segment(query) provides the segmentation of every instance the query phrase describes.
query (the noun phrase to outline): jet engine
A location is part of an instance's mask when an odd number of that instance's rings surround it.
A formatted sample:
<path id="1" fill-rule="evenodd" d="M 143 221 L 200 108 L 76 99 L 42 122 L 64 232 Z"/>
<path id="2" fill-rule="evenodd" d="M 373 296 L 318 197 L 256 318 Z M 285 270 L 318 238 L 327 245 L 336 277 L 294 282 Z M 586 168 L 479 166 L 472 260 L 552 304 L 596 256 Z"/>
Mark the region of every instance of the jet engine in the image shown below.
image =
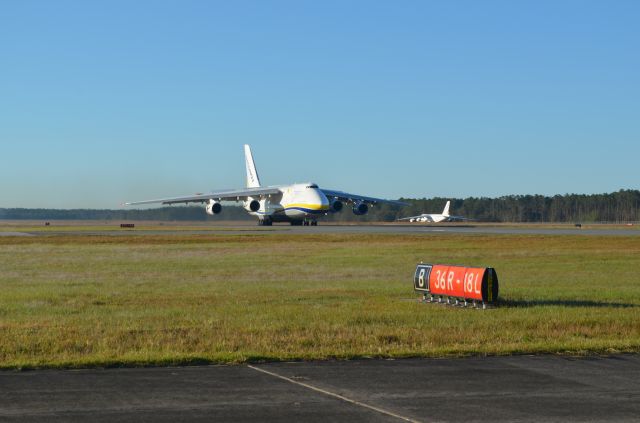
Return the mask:
<path id="1" fill-rule="evenodd" d="M 218 214 L 222 211 L 222 206 L 219 202 L 212 199 L 209 199 L 206 206 L 206 213 L 209 215 L 213 215 Z"/>
<path id="2" fill-rule="evenodd" d="M 253 200 L 248 203 L 245 202 L 245 209 L 246 209 L 252 212 L 256 212 L 260 210 L 261 206 L 259 201 L 255 200 Z"/>
<path id="3" fill-rule="evenodd" d="M 353 207 L 353 213 L 356 215 L 365 215 L 368 211 L 368 207 L 366 203 L 360 202 L 356 202 Z"/>
<path id="4" fill-rule="evenodd" d="M 335 213 L 340 212 L 343 208 L 343 203 L 339 200 L 336 199 L 330 202 L 330 206 L 329 208 L 330 212 Z"/>

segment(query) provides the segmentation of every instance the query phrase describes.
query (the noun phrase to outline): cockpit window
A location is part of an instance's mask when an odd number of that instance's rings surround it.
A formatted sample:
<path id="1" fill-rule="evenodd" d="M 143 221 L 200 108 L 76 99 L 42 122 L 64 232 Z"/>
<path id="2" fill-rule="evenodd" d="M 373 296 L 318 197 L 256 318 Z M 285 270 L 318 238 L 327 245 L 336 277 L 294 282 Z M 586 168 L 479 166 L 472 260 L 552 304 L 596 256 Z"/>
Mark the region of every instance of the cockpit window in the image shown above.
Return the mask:
<path id="1" fill-rule="evenodd" d="M 310 184 L 312 185 L 308 185 L 307 188 L 312 188 L 317 189 L 318 187 L 318 185 L 316 184 Z"/>

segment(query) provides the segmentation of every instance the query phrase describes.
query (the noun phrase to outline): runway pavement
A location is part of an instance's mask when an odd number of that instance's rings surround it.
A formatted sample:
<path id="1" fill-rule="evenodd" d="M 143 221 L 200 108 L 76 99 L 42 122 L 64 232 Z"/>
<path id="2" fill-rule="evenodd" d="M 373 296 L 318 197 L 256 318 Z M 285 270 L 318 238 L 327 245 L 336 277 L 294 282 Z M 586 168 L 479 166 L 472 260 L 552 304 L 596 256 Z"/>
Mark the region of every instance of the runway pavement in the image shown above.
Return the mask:
<path id="1" fill-rule="evenodd" d="M 622 355 L 605 358 L 575 358 L 552 356 L 480 357 L 456 359 L 420 359 L 274 363 L 245 366 L 210 366 L 59 371 L 0 371 L 0 421 L 85 422 L 133 421 L 137 422 L 210 421 L 289 421 L 386 422 L 403 421 L 448 422 L 468 421 L 481 422 L 637 422 L 640 414 L 640 355 Z"/>
<path id="2" fill-rule="evenodd" d="M 521 235 L 616 235 L 634 236 L 640 235 L 640 231 L 632 228 L 627 229 L 619 228 L 614 229 L 604 228 L 593 228 L 585 229 L 573 227 L 559 227 L 561 228 L 543 226 L 539 227 L 482 226 L 466 225 L 351 225 L 324 225 L 315 227 L 294 227 L 294 233 L 361 233 L 384 234 L 403 234 L 407 235 L 416 234 L 493 234 L 498 235 L 502 234 Z"/>
<path id="3" fill-rule="evenodd" d="M 313 227 L 282 225 L 274 225 L 270 227 L 260 227 L 251 222 L 231 225 L 224 223 L 199 226 L 203 229 L 191 227 L 184 229 L 157 229 L 152 226 L 139 225 L 134 229 L 121 230 L 111 229 L 106 224 L 102 230 L 85 230 L 80 227 L 76 231 L 66 228 L 62 231 L 56 231 L 54 227 L 46 231 L 22 232 L 0 232 L 0 236 L 15 236 L 98 235 L 119 236 L 142 235 L 185 235 L 189 234 L 208 235 L 239 235 L 274 234 L 378 234 L 401 235 L 456 234 L 513 235 L 570 235 L 593 236 L 640 236 L 640 229 L 633 227 L 598 225 L 580 228 L 572 226 L 551 226 L 547 225 L 533 226 L 504 226 L 444 224 L 440 225 L 404 225 L 382 224 L 346 225 L 322 224 Z"/>

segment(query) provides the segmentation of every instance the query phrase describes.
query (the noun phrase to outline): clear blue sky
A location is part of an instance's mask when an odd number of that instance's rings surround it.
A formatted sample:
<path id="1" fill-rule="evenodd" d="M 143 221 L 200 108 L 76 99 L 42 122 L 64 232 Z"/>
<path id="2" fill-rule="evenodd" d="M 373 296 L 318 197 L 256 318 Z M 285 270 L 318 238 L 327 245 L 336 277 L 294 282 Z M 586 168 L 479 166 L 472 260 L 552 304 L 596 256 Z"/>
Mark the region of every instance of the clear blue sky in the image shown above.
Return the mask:
<path id="1" fill-rule="evenodd" d="M 244 182 L 242 144 L 251 143 L 263 184 L 314 181 L 324 187 L 383 197 L 455 197 L 524 194 L 596 193 L 640 188 L 640 1 L 219 1 L 20 1 L 3 1 L 0 16 L 0 207 L 116 208 L 120 202 L 186 194 L 218 188 L 240 188 Z"/>

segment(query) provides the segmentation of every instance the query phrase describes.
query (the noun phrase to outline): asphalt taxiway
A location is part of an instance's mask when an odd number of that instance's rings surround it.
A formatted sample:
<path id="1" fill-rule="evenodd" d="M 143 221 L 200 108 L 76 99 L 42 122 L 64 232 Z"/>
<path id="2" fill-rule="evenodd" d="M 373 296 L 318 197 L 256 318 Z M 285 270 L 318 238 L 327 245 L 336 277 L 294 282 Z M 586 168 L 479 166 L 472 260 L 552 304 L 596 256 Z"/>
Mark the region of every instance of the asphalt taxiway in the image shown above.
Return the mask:
<path id="1" fill-rule="evenodd" d="M 495 226 L 451 225 L 333 225 L 322 225 L 315 227 L 294 227 L 292 233 L 328 233 L 332 234 L 341 233 L 356 234 L 360 233 L 405 235 L 446 233 L 453 234 L 479 234 L 502 235 L 602 235 L 608 236 L 615 235 L 631 236 L 640 234 L 640 230 L 629 228 L 595 228 L 555 227 L 539 226 L 541 227 Z"/>
<path id="2" fill-rule="evenodd" d="M 480 357 L 451 359 L 419 359 L 273 363 L 250 365 L 78 370 L 0 371 L 0 421 L 93 422 L 129 421 L 143 422 L 206 421 L 316 421 L 361 422 L 389 421 L 455 422 L 460 421 L 489 422 L 585 422 L 637 422 L 640 415 L 640 355 L 620 355 L 611 357 L 576 358 L 553 356 Z"/>
<path id="3" fill-rule="evenodd" d="M 591 236 L 640 236 L 640 229 L 634 226 L 626 227 L 604 225 L 584 227 L 563 226 L 559 227 L 546 225 L 534 226 L 499 226 L 477 225 L 410 225 L 378 224 L 348 225 L 322 224 L 318 226 L 293 226 L 280 224 L 269 227 L 259 227 L 254 223 L 245 222 L 238 224 L 230 225 L 225 223 L 183 228 L 160 229 L 153 225 L 138 225 L 132 230 L 110 229 L 109 224 L 98 230 L 87 230 L 80 227 L 76 229 L 68 228 L 58 231 L 53 227 L 46 231 L 0 232 L 0 236 L 30 236 L 87 235 L 96 236 L 105 235 L 112 236 L 143 235 L 186 235 L 190 234 L 205 235 L 239 235 L 276 234 L 376 234 L 402 235 L 451 234 L 506 235 L 568 235 Z"/>

